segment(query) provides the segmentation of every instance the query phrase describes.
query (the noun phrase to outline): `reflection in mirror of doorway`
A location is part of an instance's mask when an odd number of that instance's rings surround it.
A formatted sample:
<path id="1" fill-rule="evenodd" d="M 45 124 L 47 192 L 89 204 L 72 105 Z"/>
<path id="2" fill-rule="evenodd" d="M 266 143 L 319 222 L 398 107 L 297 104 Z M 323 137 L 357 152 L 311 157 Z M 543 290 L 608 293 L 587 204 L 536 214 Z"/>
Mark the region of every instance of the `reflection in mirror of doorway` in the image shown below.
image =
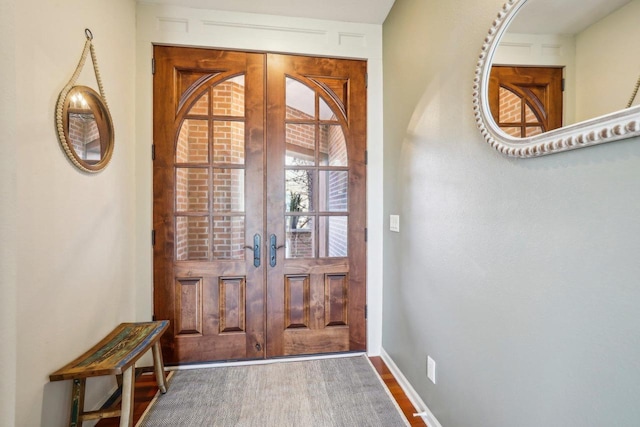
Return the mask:
<path id="1" fill-rule="evenodd" d="M 562 67 L 564 71 L 563 126 L 581 122 L 626 108 L 629 99 L 640 72 L 640 56 L 629 53 L 629 46 L 637 46 L 640 42 L 640 0 L 600 0 L 586 4 L 580 0 L 564 0 L 560 2 L 548 0 L 528 0 L 518 12 L 501 39 L 493 60 L 493 65 L 544 66 Z M 637 98 L 634 105 L 638 104 Z"/>

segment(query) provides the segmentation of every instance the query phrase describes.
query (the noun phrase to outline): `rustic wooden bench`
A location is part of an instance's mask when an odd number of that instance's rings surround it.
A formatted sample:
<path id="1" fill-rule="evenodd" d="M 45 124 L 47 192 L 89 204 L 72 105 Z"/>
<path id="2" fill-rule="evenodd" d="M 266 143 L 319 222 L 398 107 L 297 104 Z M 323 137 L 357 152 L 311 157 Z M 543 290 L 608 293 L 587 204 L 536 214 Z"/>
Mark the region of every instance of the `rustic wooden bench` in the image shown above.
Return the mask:
<path id="1" fill-rule="evenodd" d="M 115 417 L 120 416 L 120 427 L 133 427 L 133 410 L 135 375 L 135 362 L 151 348 L 153 353 L 154 367 L 159 389 L 164 394 L 167 390 L 167 385 L 159 340 L 168 327 L 169 321 L 164 321 L 133 323 L 122 323 L 101 341 L 81 356 L 50 375 L 50 381 L 73 380 L 70 423 L 70 427 L 77 427 L 82 426 L 83 421 Z M 115 375 L 120 389 L 120 397 L 109 407 L 94 411 L 84 411 L 84 401 L 86 378 L 106 375 Z"/>

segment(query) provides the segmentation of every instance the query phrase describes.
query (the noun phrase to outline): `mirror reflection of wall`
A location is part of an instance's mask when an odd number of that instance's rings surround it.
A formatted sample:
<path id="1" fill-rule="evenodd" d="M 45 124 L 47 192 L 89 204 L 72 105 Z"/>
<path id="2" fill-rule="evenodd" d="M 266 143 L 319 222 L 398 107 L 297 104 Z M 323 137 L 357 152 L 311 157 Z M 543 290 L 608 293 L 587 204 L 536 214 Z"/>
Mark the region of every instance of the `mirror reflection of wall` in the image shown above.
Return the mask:
<path id="1" fill-rule="evenodd" d="M 65 98 L 61 97 L 59 103 L 62 107 L 61 115 L 56 117 L 57 127 L 59 131 L 59 138 L 67 154 L 73 163 L 81 169 L 87 171 L 97 171 L 103 168 L 109 161 L 113 150 L 113 127 L 110 114 L 101 96 L 92 89 L 84 86 L 74 86 L 67 92 L 63 92 Z"/>
<path id="2" fill-rule="evenodd" d="M 587 2 L 583 0 L 528 0 L 511 23 L 501 41 L 493 60 L 493 65 L 548 66 L 563 68 L 564 85 L 562 121 L 564 126 L 590 119 L 625 108 L 640 73 L 640 55 L 635 51 L 640 44 L 640 0 L 595 0 Z M 637 98 L 634 105 L 640 104 Z"/>
<path id="3" fill-rule="evenodd" d="M 102 156 L 99 130 L 93 113 L 89 109 L 85 110 L 69 111 L 69 139 L 72 146 L 77 155 L 83 160 L 96 163 L 101 160 Z"/>
<path id="4" fill-rule="evenodd" d="M 576 74 L 577 98 L 576 119 L 580 121 L 625 108 L 630 95 L 640 72 L 640 56 L 637 51 L 640 44 L 640 0 L 634 0 L 585 30 L 576 37 Z"/>

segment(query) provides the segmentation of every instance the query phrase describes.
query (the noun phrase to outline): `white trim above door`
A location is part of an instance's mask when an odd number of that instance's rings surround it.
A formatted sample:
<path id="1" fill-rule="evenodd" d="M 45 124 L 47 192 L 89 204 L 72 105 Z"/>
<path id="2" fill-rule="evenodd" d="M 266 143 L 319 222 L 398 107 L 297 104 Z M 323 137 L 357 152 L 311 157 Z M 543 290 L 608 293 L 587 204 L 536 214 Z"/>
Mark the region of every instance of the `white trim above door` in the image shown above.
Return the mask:
<path id="1" fill-rule="evenodd" d="M 265 51 L 349 58 L 366 59 L 368 72 L 367 115 L 368 164 L 367 169 L 367 220 L 368 234 L 367 257 L 367 348 L 370 355 L 380 355 L 382 330 L 383 224 L 383 192 L 382 65 L 382 25 L 364 24 L 199 9 L 138 3 L 137 8 L 136 148 L 136 272 L 136 316 L 138 320 L 149 319 L 153 313 L 152 300 L 152 253 L 150 245 L 150 235 L 152 227 L 152 165 L 151 161 L 152 129 L 152 44 L 162 44 Z"/>

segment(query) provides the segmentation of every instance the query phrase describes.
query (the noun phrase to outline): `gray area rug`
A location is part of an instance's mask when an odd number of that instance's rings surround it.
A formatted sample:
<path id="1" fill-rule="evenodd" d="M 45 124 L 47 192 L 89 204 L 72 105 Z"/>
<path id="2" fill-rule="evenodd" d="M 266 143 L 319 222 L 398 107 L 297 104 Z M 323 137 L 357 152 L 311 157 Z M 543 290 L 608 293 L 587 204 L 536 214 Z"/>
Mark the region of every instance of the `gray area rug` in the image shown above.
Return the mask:
<path id="1" fill-rule="evenodd" d="M 142 427 L 168 426 L 273 427 L 321 427 L 408 426 L 407 422 L 378 376 L 365 356 L 298 361 L 249 366 L 208 368 L 178 371 L 174 374 L 167 394 L 161 395 L 138 425 Z"/>

